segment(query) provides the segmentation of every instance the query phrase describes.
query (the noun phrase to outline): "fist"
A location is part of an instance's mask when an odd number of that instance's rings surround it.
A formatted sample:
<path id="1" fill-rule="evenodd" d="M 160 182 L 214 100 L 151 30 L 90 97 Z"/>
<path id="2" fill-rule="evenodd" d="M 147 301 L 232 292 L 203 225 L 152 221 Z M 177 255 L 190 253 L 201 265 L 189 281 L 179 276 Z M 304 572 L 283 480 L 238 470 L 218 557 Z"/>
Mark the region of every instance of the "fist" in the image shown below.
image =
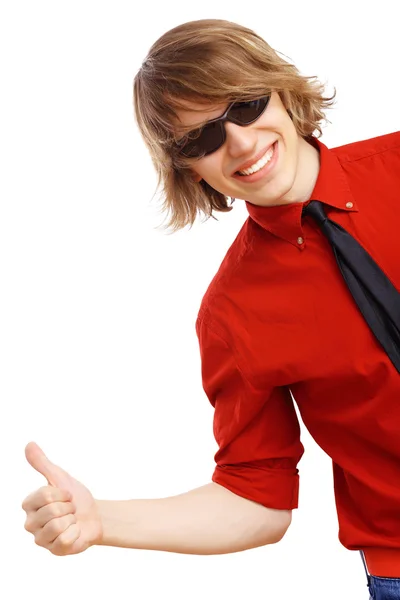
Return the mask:
<path id="1" fill-rule="evenodd" d="M 22 506 L 26 513 L 25 529 L 34 535 L 35 543 L 40 546 L 46 548 L 56 555 L 65 555 L 73 544 L 80 536 L 80 531 L 75 514 L 76 510 L 71 493 L 65 490 L 50 486 L 45 486 L 32 493 L 23 501 Z"/>

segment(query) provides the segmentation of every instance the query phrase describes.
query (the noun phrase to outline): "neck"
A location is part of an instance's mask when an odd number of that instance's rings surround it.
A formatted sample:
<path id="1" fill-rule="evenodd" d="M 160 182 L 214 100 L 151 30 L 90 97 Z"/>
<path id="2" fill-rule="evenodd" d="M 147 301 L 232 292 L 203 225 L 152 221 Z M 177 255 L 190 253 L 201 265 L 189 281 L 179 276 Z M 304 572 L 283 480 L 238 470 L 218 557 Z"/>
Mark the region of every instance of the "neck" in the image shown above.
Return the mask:
<path id="1" fill-rule="evenodd" d="M 300 137 L 299 144 L 299 149 L 297 173 L 293 186 L 285 197 L 285 202 L 290 203 L 305 202 L 310 199 L 318 178 L 320 167 L 320 154 L 318 149 L 311 143 Z"/>

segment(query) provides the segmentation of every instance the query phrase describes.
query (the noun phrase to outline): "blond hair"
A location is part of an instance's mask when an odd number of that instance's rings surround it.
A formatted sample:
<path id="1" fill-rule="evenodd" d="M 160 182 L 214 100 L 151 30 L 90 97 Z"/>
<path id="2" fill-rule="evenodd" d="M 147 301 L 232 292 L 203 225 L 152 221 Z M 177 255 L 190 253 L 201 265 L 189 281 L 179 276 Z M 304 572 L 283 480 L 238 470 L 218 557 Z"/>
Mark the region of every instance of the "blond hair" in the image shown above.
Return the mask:
<path id="1" fill-rule="evenodd" d="M 232 203 L 228 205 L 229 198 L 214 189 L 203 180 L 199 182 L 193 181 L 188 161 L 176 151 L 178 115 L 175 110 L 182 107 L 181 100 L 197 101 L 202 104 L 215 104 L 258 99 L 274 91 L 278 93 L 299 134 L 306 139 L 317 130 L 319 138 L 322 134 L 320 122 L 327 119 L 323 111 L 334 103 L 336 92 L 330 97 L 323 97 L 324 85 L 317 80 L 316 76 L 302 76 L 294 65 L 283 60 L 267 42 L 253 31 L 236 23 L 217 19 L 207 19 L 188 22 L 169 30 L 153 44 L 134 79 L 133 91 L 136 122 L 149 152 L 158 176 L 157 190 L 162 186 L 163 201 L 162 212 L 171 213 L 167 227 L 172 228 L 172 233 L 188 225 L 192 226 L 198 214 L 215 218 L 211 211 L 226 212 L 232 211 Z M 179 138 L 187 131 L 181 129 Z"/>

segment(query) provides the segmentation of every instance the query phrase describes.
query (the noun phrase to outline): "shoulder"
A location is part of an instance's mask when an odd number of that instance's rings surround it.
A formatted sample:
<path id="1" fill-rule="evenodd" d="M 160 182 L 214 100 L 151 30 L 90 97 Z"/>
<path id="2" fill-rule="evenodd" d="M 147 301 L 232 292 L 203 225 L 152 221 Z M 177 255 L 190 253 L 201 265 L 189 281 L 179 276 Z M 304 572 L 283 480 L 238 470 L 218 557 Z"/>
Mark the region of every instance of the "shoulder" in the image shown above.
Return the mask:
<path id="1" fill-rule="evenodd" d="M 394 132 L 374 137 L 345 144 L 331 149 L 332 152 L 337 156 L 341 163 L 347 163 L 357 161 L 368 158 L 375 155 L 386 153 L 396 154 L 400 158 L 400 131 Z"/>
<path id="2" fill-rule="evenodd" d="M 232 285 L 237 285 L 237 278 L 240 277 L 241 268 L 251 244 L 251 220 L 247 218 L 233 242 L 228 249 L 204 293 L 200 305 L 197 317 L 209 322 L 222 319 L 226 309 L 226 302 L 229 301 L 229 291 Z"/>

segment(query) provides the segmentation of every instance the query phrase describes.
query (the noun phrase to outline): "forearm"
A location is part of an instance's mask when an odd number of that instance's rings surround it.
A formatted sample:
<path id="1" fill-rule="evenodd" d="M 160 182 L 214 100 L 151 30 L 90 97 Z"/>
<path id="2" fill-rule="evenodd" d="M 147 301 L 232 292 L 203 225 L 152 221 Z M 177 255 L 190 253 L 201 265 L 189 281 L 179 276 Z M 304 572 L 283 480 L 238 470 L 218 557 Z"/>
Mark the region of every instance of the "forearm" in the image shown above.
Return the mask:
<path id="1" fill-rule="evenodd" d="M 103 537 L 99 545 L 115 546 L 127 548 L 144 549 L 203 555 L 231 553 L 261 546 L 279 541 L 290 522 L 290 512 L 270 509 L 235 494 L 213 482 L 204 486 L 176 496 L 158 499 L 144 499 L 115 501 L 97 500 L 103 526 Z"/>

